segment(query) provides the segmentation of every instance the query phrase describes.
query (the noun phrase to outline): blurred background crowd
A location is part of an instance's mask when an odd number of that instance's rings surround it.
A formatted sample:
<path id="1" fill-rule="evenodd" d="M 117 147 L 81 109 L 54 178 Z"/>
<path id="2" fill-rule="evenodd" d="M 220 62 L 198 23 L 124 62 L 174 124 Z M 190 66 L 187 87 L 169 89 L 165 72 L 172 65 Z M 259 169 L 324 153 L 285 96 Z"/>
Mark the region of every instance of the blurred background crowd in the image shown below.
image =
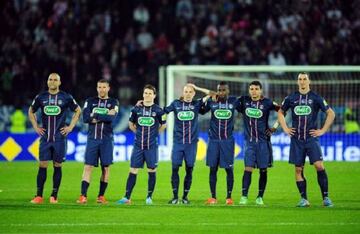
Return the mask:
<path id="1" fill-rule="evenodd" d="M 4 121 L 9 118 L 6 111 L 27 107 L 38 92 L 46 89 L 46 80 L 50 72 L 58 72 L 62 78 L 62 89 L 70 93 L 82 104 L 87 97 L 96 95 L 96 81 L 102 78 L 109 80 L 112 87 L 111 96 L 117 97 L 124 108 L 140 98 L 143 83 L 151 83 L 157 86 L 159 66 L 172 64 L 277 65 L 360 65 L 360 0 L 285 0 L 281 1 L 269 0 L 138 0 L 128 1 L 106 0 L 14 0 L 1 2 L 0 25 L 1 30 L 0 39 L 0 90 L 0 119 Z M 1 123 L 0 131 L 6 130 L 7 123 Z"/>

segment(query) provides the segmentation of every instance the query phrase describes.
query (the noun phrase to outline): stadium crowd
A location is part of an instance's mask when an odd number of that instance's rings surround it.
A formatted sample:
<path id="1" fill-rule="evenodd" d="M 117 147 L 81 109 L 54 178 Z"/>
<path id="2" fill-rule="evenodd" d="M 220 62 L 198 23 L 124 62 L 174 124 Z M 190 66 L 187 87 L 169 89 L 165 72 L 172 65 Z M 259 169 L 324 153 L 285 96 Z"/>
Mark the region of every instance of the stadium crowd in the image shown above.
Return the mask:
<path id="1" fill-rule="evenodd" d="M 95 95 L 94 88 L 97 80 L 103 78 L 109 80 L 112 86 L 111 95 L 118 98 L 122 107 L 131 104 L 138 98 L 144 83 L 157 84 L 158 66 L 173 64 L 284 65 L 320 65 L 329 64 L 356 65 L 360 64 L 360 1 L 312 0 L 291 1 L 259 0 L 220 0 L 216 1 L 204 0 L 141 0 L 131 1 L 97 0 L 88 1 L 82 0 L 15 0 L 1 2 L 0 27 L 2 31 L 0 38 L 0 72 L 1 80 L 0 105 L 27 106 L 38 91 L 46 88 L 46 77 L 52 72 L 57 72 L 61 75 L 63 82 L 61 89 L 73 94 L 75 99 L 82 103 L 89 96 Z"/>

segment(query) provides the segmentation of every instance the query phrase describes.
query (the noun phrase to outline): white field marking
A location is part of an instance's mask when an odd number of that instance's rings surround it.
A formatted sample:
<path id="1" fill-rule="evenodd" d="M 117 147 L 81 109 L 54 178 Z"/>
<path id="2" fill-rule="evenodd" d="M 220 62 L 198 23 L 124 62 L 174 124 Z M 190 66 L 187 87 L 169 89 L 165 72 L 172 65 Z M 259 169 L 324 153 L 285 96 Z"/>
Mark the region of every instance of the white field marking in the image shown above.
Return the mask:
<path id="1" fill-rule="evenodd" d="M 156 223 L 150 222 L 152 223 L 20 223 L 4 224 L 0 224 L 1 227 L 29 227 L 33 226 L 42 227 L 47 227 L 60 226 L 64 227 L 69 226 L 67 227 L 86 226 L 143 226 L 338 226 L 353 225 L 355 226 L 360 225 L 360 223 L 356 223 L 352 222 L 351 223 L 339 222 L 315 223 L 293 222 L 286 222 L 264 223 Z"/>

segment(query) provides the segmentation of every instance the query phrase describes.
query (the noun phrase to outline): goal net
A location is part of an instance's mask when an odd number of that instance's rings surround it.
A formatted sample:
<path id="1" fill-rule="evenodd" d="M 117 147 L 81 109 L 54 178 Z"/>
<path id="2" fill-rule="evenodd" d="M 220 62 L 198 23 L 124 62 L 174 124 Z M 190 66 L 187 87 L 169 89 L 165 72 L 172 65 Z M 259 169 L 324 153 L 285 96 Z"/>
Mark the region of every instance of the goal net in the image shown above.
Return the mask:
<path id="1" fill-rule="evenodd" d="M 297 82 L 297 73 L 302 72 L 309 72 L 311 81 L 310 89 L 324 97 L 336 114 L 336 119 L 327 133 L 319 139 L 323 150 L 325 160 L 348 161 L 360 161 L 360 132 L 359 128 L 360 122 L 360 66 L 245 66 L 169 66 L 159 70 L 160 105 L 168 105 L 174 100 L 181 96 L 183 86 L 189 82 L 208 89 L 215 91 L 218 83 L 222 81 L 228 82 L 230 89 L 230 94 L 235 96 L 248 95 L 248 84 L 254 80 L 260 81 L 263 87 L 263 95 L 280 104 L 286 96 L 298 89 Z M 289 147 L 290 139 L 280 127 L 272 137 L 274 160 L 287 160 L 289 155 Z M 197 158 L 202 160 L 205 156 L 206 146 L 210 115 L 208 114 L 199 118 L 200 128 L 200 138 Z M 238 160 L 243 158 L 243 148 L 244 142 L 242 117 L 239 113 L 235 123 L 234 133 L 236 144 L 235 156 Z M 170 114 L 167 121 L 166 139 L 162 142 L 166 144 L 168 159 L 173 140 L 174 115 Z M 318 121 L 318 127 L 322 126 L 326 116 L 323 112 L 319 112 Z M 269 119 L 270 126 L 277 120 L 276 112 L 273 112 Z M 291 115 L 286 115 L 287 121 L 290 127 Z M 204 95 L 198 92 L 195 98 L 199 98 Z"/>

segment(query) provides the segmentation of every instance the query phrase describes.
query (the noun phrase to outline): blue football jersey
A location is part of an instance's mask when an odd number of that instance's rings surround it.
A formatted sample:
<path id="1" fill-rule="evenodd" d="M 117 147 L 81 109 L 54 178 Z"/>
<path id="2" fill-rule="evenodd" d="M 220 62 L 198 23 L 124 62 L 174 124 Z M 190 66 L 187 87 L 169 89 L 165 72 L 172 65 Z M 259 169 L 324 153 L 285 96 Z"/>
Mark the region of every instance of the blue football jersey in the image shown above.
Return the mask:
<path id="1" fill-rule="evenodd" d="M 317 115 L 320 109 L 325 112 L 330 108 L 325 100 L 320 96 L 314 92 L 310 91 L 306 94 L 301 94 L 300 92 L 296 91 L 285 98 L 282 104 L 281 108 L 285 114 L 288 109 L 291 109 L 292 115 L 292 127 L 296 129 L 295 137 L 300 140 L 305 140 L 310 137 L 309 131 L 312 129 L 317 129 Z"/>
<path id="2" fill-rule="evenodd" d="M 136 126 L 135 145 L 143 149 L 149 149 L 157 146 L 157 140 L 159 132 L 159 127 L 166 123 L 166 115 L 162 108 L 160 108 L 156 103 L 151 106 L 135 106 L 131 111 L 129 121 L 137 125 Z"/>
<path id="3" fill-rule="evenodd" d="M 198 140 L 199 129 L 198 122 L 198 115 L 201 107 L 203 103 L 201 98 L 198 100 L 194 100 L 191 102 L 187 102 L 180 100 L 175 100 L 168 106 L 164 108 L 165 113 L 174 112 L 175 119 L 173 135 L 173 142 L 179 144 L 189 144 L 196 143 Z"/>
<path id="4" fill-rule="evenodd" d="M 210 139 L 217 140 L 222 140 L 229 139 L 233 138 L 234 120 L 235 116 L 235 110 L 239 110 L 240 104 L 239 99 L 233 96 L 229 96 L 226 100 L 215 100 L 209 99 L 204 106 L 205 112 L 211 111 L 211 118 L 210 122 L 209 135 Z"/>
<path id="5" fill-rule="evenodd" d="M 253 101 L 250 96 L 241 96 L 240 99 L 240 111 L 243 115 L 245 139 L 251 142 L 253 141 L 258 142 L 268 141 L 270 137 L 266 135 L 265 131 L 269 128 L 268 124 L 269 114 L 270 116 L 270 111 L 275 110 L 279 110 L 280 106 L 274 102 L 267 98 L 263 98 L 257 101 Z"/>
<path id="6" fill-rule="evenodd" d="M 108 115 L 109 110 L 114 109 L 117 113 L 119 109 L 119 103 L 117 99 L 112 98 L 102 99 L 98 97 L 92 97 L 87 99 L 84 105 L 83 114 L 83 121 L 89 124 L 88 137 L 92 139 L 96 139 L 113 138 L 113 128 L 112 123 L 116 116 L 117 115 Z M 94 124 L 93 120 L 97 120 Z"/>
<path id="7" fill-rule="evenodd" d="M 75 111 L 78 105 L 72 96 L 66 92 L 60 91 L 56 94 L 51 94 L 47 91 L 45 91 L 36 96 L 31 105 L 31 107 L 34 113 L 39 109 L 41 110 L 41 119 L 42 127 L 46 129 L 46 133 L 41 137 L 48 142 L 53 142 L 57 140 L 62 140 L 66 138 L 61 134 L 60 129 L 66 126 L 66 117 L 68 109 Z"/>

